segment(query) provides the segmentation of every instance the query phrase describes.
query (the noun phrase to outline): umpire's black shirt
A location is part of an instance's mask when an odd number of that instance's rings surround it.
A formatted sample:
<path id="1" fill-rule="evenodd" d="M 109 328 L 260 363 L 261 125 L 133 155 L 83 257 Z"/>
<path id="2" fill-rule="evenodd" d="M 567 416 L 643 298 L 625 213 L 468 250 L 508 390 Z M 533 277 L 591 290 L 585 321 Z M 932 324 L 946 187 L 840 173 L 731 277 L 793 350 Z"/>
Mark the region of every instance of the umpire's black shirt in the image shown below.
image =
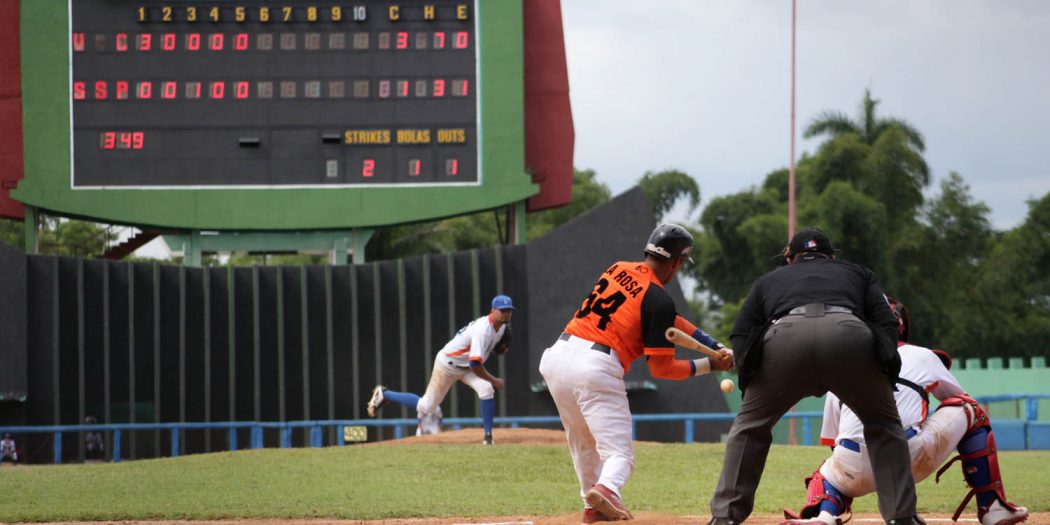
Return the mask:
<path id="1" fill-rule="evenodd" d="M 872 329 L 877 353 L 891 382 L 896 380 L 901 364 L 896 350 L 897 322 L 888 305 L 882 288 L 875 274 L 863 266 L 824 257 L 802 254 L 793 263 L 776 269 L 758 278 L 753 284 L 741 308 L 730 335 L 731 342 L 738 353 L 736 357 L 740 374 L 741 390 L 755 371 L 760 360 L 762 335 L 771 322 L 796 307 L 812 303 L 841 306 L 849 309 Z"/>

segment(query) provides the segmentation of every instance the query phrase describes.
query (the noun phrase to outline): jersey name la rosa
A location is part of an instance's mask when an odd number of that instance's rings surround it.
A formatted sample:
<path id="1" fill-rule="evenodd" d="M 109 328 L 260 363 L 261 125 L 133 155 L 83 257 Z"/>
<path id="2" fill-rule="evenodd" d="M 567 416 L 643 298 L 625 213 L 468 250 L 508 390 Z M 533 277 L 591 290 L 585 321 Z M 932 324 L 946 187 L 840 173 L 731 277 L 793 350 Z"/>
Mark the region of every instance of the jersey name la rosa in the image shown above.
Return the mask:
<path id="1" fill-rule="evenodd" d="M 459 367 L 468 367 L 471 361 L 483 363 L 487 360 L 495 346 L 507 328 L 506 324 L 501 325 L 500 330 L 495 330 L 488 315 L 476 319 L 460 329 L 456 334 L 443 348 L 440 353 L 450 361 L 452 365 Z"/>
<path id="2" fill-rule="evenodd" d="M 591 293 L 584 300 L 564 331 L 570 334 L 614 349 L 625 371 L 629 371 L 630 363 L 641 355 L 674 355 L 674 346 L 666 339 L 665 330 L 674 325 L 676 315 L 673 302 L 652 271 L 644 262 L 629 262 L 621 261 L 612 265 L 599 277 Z"/>

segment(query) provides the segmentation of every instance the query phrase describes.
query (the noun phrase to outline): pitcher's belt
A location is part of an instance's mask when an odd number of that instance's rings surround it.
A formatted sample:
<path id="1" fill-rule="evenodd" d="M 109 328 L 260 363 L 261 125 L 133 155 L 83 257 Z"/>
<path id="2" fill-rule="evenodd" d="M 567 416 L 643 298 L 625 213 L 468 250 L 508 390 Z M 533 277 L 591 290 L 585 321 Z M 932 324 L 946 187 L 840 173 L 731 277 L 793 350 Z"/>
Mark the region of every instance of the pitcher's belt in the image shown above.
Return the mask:
<path id="1" fill-rule="evenodd" d="M 605 345 L 597 343 L 592 343 L 589 348 L 606 354 L 611 354 L 611 348 Z M 576 337 L 581 340 L 583 339 L 564 332 L 557 339 L 564 341 L 569 341 L 571 337 Z"/>

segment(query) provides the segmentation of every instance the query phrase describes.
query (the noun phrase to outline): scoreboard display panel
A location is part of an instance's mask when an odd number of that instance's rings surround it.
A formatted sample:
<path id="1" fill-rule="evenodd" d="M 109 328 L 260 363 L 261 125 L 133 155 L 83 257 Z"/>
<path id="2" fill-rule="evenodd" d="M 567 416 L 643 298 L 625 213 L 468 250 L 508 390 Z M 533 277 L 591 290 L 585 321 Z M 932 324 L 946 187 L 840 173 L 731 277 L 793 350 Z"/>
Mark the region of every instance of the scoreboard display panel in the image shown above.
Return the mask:
<path id="1" fill-rule="evenodd" d="M 478 183 L 476 18 L 473 2 L 387 3 L 292 0 L 272 2 L 231 2 L 75 0 L 71 3 L 73 187 L 180 187 L 441 184 L 474 184 Z"/>
<path id="2" fill-rule="evenodd" d="M 36 0 L 20 5 L 26 177 L 10 195 L 25 204 L 57 213 L 115 223 L 199 230 L 300 230 L 382 226 L 457 215 L 523 201 L 538 192 L 525 166 L 522 0 Z"/>

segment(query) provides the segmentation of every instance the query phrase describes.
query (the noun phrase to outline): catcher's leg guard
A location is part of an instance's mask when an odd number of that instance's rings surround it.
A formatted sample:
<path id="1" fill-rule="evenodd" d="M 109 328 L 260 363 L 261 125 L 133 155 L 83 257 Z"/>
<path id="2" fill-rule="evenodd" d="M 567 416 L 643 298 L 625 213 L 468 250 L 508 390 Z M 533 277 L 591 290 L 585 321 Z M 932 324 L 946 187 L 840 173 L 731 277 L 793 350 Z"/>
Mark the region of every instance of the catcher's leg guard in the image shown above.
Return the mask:
<path id="1" fill-rule="evenodd" d="M 1013 523 L 1026 519 L 1028 514 L 1025 508 L 1017 506 L 1006 499 L 998 464 L 994 435 L 991 431 L 990 421 L 986 412 L 980 404 L 968 396 L 962 395 L 943 400 L 940 406 L 962 406 L 967 410 L 969 428 L 957 447 L 959 454 L 938 470 L 936 481 L 956 461 L 961 461 L 965 480 L 971 488 L 953 516 L 956 521 L 972 497 L 976 496 L 978 508 L 978 519 L 982 521 L 993 505 L 1006 511 L 1010 516 L 1005 519 L 993 521 L 1000 524 Z"/>
<path id="2" fill-rule="evenodd" d="M 841 494 L 820 472 L 819 468 L 813 474 L 805 478 L 806 488 L 806 503 L 797 514 L 785 508 L 783 512 L 786 520 L 799 520 L 815 518 L 823 511 L 837 517 L 851 511 L 852 497 Z"/>

